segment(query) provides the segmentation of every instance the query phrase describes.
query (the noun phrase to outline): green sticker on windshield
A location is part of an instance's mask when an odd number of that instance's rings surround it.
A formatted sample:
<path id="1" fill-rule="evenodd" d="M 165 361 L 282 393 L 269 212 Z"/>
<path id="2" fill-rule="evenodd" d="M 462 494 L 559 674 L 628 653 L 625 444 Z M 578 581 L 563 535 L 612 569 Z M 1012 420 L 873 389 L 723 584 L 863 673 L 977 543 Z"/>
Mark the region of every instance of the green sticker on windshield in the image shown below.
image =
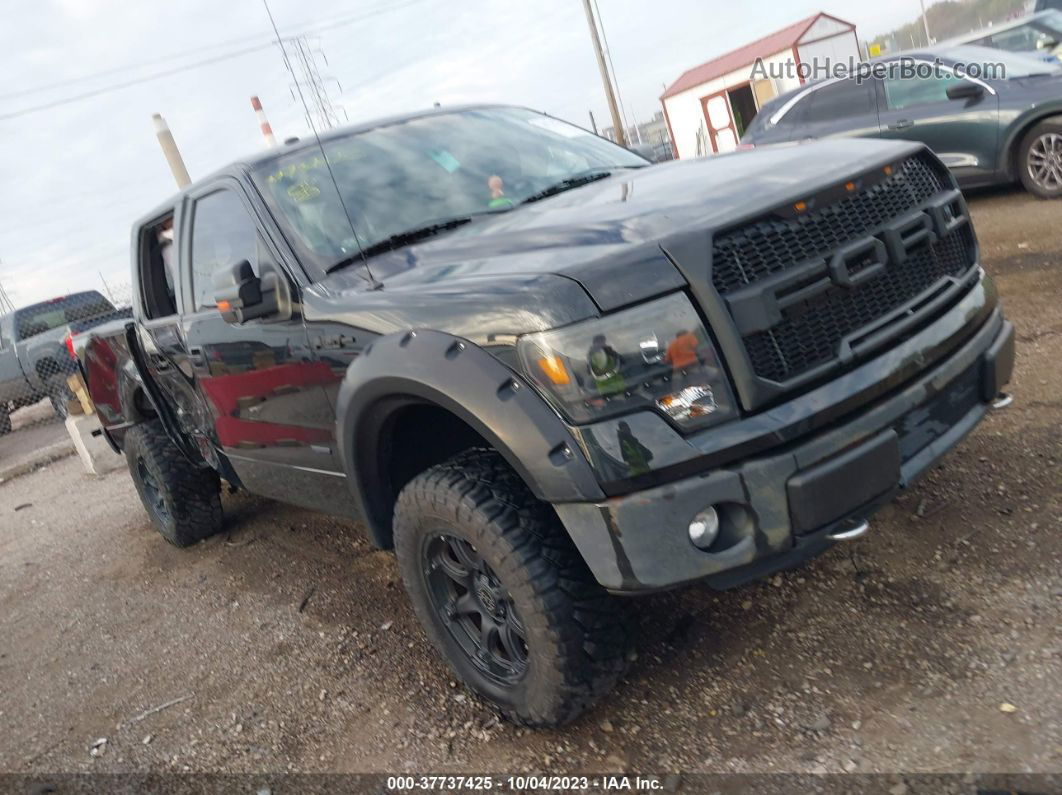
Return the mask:
<path id="1" fill-rule="evenodd" d="M 460 167 L 460 163 L 451 153 L 446 150 L 433 150 L 428 152 L 429 156 L 440 166 L 449 173 L 454 173 Z"/>
<path id="2" fill-rule="evenodd" d="M 318 186 L 314 184 L 306 182 L 300 182 L 289 187 L 287 193 L 295 202 L 302 202 L 319 196 L 321 192 Z"/>

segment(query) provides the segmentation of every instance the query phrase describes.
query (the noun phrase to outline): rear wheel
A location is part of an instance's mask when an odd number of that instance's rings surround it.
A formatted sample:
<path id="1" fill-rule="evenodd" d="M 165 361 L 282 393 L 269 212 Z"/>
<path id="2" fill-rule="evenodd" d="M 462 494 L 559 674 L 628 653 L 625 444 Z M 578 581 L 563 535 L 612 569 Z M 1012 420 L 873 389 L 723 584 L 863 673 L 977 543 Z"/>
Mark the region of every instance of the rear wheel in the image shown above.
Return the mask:
<path id="1" fill-rule="evenodd" d="M 625 670 L 628 637 L 619 606 L 596 582 L 548 504 L 538 501 L 497 453 L 474 449 L 417 475 L 401 492 L 395 508 L 395 547 L 405 585 L 424 630 L 461 679 L 513 721 L 527 726 L 556 726 L 572 720 L 607 693 Z"/>
<path id="2" fill-rule="evenodd" d="M 12 426 L 8 407 L 5 405 L 0 407 L 0 437 L 11 432 Z"/>
<path id="3" fill-rule="evenodd" d="M 1024 138 L 1019 151 L 1019 172 L 1023 186 L 1030 192 L 1042 198 L 1057 198 L 1062 196 L 1062 122 L 1044 121 L 1034 126 Z"/>
<path id="4" fill-rule="evenodd" d="M 48 397 L 54 412 L 59 419 L 64 420 L 69 416 L 69 401 L 74 397 L 65 383 L 64 375 L 55 375 L 46 380 L 46 386 Z"/>
<path id="5" fill-rule="evenodd" d="M 137 425 L 125 435 L 125 452 L 130 473 L 142 502 L 159 533 L 170 543 L 180 547 L 188 546 L 220 531 L 222 524 L 222 508 L 220 498 L 220 481 L 216 471 L 193 466 L 168 438 L 160 423 L 156 420 Z"/>

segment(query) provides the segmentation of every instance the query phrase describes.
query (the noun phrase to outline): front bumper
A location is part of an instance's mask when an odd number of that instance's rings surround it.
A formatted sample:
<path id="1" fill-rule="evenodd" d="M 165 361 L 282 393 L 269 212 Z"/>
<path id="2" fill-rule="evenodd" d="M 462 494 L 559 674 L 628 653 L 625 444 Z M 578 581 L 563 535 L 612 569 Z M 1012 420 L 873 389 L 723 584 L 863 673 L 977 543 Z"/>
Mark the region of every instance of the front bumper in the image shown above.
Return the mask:
<path id="1" fill-rule="evenodd" d="M 1014 357 L 1014 328 L 996 308 L 979 329 L 947 358 L 884 397 L 840 421 L 790 443 L 780 440 L 774 449 L 667 484 L 594 503 L 559 503 L 555 509 L 599 582 L 613 592 L 655 591 L 702 578 L 714 587 L 727 588 L 797 564 L 824 551 L 835 542 L 828 536 L 865 518 L 909 484 L 973 429 L 986 413 L 988 406 L 1011 376 Z M 722 519 L 719 538 L 707 552 L 694 547 L 687 536 L 692 516 L 709 505 L 719 506 Z"/>

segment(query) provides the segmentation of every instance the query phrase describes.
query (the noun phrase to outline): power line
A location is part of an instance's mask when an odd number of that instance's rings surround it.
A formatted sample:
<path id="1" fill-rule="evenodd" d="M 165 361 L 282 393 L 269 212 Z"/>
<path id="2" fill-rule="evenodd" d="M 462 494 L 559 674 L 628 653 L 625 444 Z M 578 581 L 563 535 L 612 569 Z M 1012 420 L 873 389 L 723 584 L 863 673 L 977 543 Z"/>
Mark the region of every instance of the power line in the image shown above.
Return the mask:
<path id="1" fill-rule="evenodd" d="M 173 53 L 144 61 L 127 64 L 46 84 L 0 93 L 0 100 L 49 91 L 53 89 L 92 81 L 99 78 L 134 70 L 182 60 L 193 54 L 253 42 L 259 43 L 265 41 L 260 33 L 187 49 L 179 53 Z M 301 23 L 316 26 L 337 24 L 345 24 L 349 21 L 348 14 L 309 23 Z M 389 10 L 385 7 L 377 7 L 374 11 Z M 301 33 L 293 31 L 290 35 L 301 35 Z M 357 18 L 363 18 L 360 13 Z"/>
<path id="2" fill-rule="evenodd" d="M 160 71 L 59 99 L 1 114 L 0 122 L 51 109 L 151 81 L 174 75 L 192 69 L 214 64 L 271 48 L 275 44 L 290 40 L 291 37 L 282 37 L 278 35 L 277 39 L 187 64 Z M 353 17 L 306 31 L 309 34 L 333 29 L 385 13 L 394 12 L 425 0 L 408 0 L 403 4 L 397 4 Z"/>
<path id="3" fill-rule="evenodd" d="M 333 80 L 338 84 L 338 80 L 321 76 L 317 61 L 318 52 L 327 64 L 327 58 L 321 50 L 311 48 L 306 36 L 297 36 L 292 41 L 292 46 L 295 52 L 295 58 L 300 68 L 301 77 L 288 67 L 295 84 L 303 86 L 310 98 L 313 109 L 313 116 L 319 129 L 332 129 L 340 124 L 339 114 L 331 101 L 325 82 Z M 311 112 L 309 107 L 304 107 L 308 124 L 313 125 L 310 116 Z"/>

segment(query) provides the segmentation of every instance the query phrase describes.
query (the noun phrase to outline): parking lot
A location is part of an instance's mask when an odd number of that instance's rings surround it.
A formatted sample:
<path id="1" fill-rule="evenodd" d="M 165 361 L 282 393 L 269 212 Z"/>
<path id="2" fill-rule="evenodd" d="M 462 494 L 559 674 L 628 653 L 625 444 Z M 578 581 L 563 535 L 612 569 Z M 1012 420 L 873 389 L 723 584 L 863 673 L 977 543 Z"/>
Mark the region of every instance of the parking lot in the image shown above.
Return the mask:
<path id="1" fill-rule="evenodd" d="M 996 279 L 1020 342 L 1012 407 L 992 415 L 925 480 L 879 514 L 866 538 L 834 549 L 811 565 L 728 593 L 697 586 L 632 603 L 638 618 L 638 660 L 606 704 L 562 731 L 530 732 L 502 723 L 452 678 L 419 629 L 403 591 L 392 555 L 372 549 L 356 526 L 243 495 L 226 497 L 227 531 L 184 552 L 169 546 L 153 532 L 124 470 L 99 479 L 84 475 L 75 457 L 0 484 L 0 769 L 7 771 L 535 771 L 724 772 L 1053 771 L 1062 767 L 1062 467 L 1062 233 L 1058 206 L 1009 189 L 971 196 L 985 267 Z"/>

